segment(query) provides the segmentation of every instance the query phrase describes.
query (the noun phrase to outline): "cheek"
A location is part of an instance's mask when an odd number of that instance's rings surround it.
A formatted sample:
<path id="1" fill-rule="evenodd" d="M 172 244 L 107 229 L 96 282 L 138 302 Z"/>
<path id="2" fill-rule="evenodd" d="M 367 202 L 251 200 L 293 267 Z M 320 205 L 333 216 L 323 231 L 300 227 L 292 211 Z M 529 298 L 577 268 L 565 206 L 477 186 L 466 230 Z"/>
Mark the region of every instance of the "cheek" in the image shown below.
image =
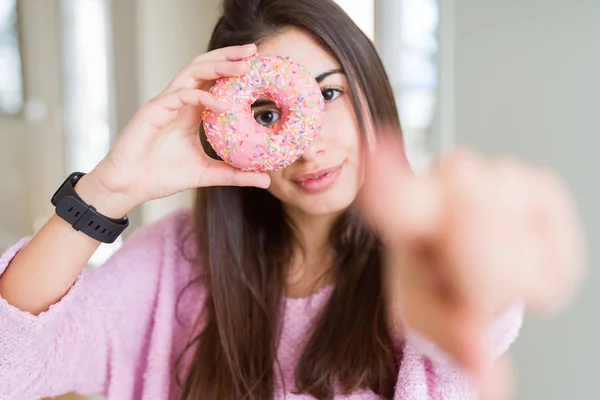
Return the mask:
<path id="1" fill-rule="evenodd" d="M 342 104 L 337 105 L 326 112 L 324 123 L 324 128 L 322 133 L 327 139 L 327 143 L 328 151 L 335 153 L 342 152 L 346 154 L 339 154 L 349 161 L 354 161 L 358 160 L 361 146 L 361 136 L 360 132 L 353 109 L 351 101 L 347 100 Z"/>
<path id="2" fill-rule="evenodd" d="M 347 101 L 334 109 L 328 110 L 325 120 L 328 140 L 327 139 L 328 150 L 334 154 L 335 159 L 346 163 L 345 169 L 344 190 L 355 195 L 357 190 L 363 185 L 364 175 L 363 138 L 355 116 L 354 110 L 351 101 Z"/>

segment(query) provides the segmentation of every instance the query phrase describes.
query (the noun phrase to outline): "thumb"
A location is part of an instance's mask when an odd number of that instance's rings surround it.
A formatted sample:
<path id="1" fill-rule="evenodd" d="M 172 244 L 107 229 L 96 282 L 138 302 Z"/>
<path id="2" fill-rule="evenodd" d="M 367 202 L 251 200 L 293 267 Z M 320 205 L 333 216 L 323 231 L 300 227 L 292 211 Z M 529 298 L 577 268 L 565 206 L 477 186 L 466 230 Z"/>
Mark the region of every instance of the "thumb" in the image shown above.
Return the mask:
<path id="1" fill-rule="evenodd" d="M 250 186 L 267 189 L 271 183 L 268 173 L 254 172 L 248 172 L 242 171 L 228 164 L 223 161 L 210 159 L 197 180 L 196 187 L 223 186 L 238 186 L 245 187 Z"/>

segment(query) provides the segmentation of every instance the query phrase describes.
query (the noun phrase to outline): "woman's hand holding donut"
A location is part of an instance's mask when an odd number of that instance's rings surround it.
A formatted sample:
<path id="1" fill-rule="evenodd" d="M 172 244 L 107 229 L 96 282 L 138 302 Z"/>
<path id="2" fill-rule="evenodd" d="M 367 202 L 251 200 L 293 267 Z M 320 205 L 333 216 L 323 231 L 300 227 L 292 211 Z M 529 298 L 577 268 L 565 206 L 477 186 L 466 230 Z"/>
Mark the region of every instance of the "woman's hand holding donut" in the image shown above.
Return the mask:
<path id="1" fill-rule="evenodd" d="M 227 111 L 229 105 L 213 97 L 207 90 L 216 78 L 227 76 L 241 76 L 249 70 L 249 64 L 239 60 L 255 55 L 257 50 L 255 45 L 230 47 L 216 50 L 197 57 L 174 78 L 163 92 L 143 106 L 126 126 L 105 158 L 85 178 L 87 183 L 92 182 L 96 192 L 100 191 L 111 197 L 118 207 L 111 207 L 112 213 L 123 214 L 145 201 L 165 197 L 190 188 L 221 185 L 268 187 L 270 180 L 267 174 L 240 171 L 223 162 L 208 157 L 203 150 L 199 137 L 199 129 L 203 107 L 218 111 Z"/>
<path id="2" fill-rule="evenodd" d="M 488 364 L 480 344 L 491 321 L 513 303 L 524 301 L 529 308 L 547 311 L 559 310 L 571 300 L 580 282 L 585 261 L 584 240 L 572 200 L 561 182 L 553 175 L 507 159 L 486 159 L 468 151 L 459 151 L 447 157 L 427 177 L 417 177 L 411 172 L 396 134 L 392 131 L 377 144 L 368 165 L 361 206 L 366 216 L 383 239 L 387 252 L 386 278 L 392 307 L 405 325 L 435 342 L 457 360 L 477 374 L 483 372 Z"/>

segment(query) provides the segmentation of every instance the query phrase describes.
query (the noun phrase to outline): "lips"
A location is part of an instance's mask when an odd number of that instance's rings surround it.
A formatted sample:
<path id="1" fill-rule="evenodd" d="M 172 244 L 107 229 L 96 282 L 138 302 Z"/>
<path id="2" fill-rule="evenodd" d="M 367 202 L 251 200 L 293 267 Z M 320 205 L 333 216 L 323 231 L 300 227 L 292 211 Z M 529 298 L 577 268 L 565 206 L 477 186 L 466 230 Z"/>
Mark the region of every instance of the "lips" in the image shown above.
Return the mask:
<path id="1" fill-rule="evenodd" d="M 326 190 L 334 184 L 340 173 L 342 166 L 337 166 L 335 167 L 327 168 L 304 174 L 298 175 L 291 180 L 298 185 L 298 187 L 307 192 L 314 193 Z"/>
<path id="2" fill-rule="evenodd" d="M 333 172 L 338 169 L 340 168 L 340 166 L 336 166 L 334 167 L 318 170 L 313 172 L 302 174 L 297 176 L 292 179 L 294 182 L 299 183 L 309 180 L 312 180 L 320 178 L 329 173 Z"/>

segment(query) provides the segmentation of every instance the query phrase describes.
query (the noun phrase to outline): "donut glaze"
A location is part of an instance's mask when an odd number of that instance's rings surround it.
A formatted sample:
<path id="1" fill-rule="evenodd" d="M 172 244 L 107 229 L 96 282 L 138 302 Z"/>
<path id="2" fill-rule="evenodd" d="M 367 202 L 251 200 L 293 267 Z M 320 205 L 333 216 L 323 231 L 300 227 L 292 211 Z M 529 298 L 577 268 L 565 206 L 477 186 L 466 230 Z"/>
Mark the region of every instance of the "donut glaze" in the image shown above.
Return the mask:
<path id="1" fill-rule="evenodd" d="M 207 140 L 219 156 L 227 163 L 243 171 L 272 171 L 287 167 L 300 157 L 321 129 L 324 100 L 319 85 L 306 69 L 290 58 L 278 57 L 256 56 L 247 60 L 251 66 L 250 72 L 240 77 L 220 78 L 210 90 L 215 97 L 230 104 L 231 108 L 227 112 L 219 113 L 206 109 L 203 115 L 203 122 Z M 261 125 L 255 120 L 251 107 L 254 102 L 260 99 L 272 100 L 281 112 L 281 118 L 270 126 Z"/>

